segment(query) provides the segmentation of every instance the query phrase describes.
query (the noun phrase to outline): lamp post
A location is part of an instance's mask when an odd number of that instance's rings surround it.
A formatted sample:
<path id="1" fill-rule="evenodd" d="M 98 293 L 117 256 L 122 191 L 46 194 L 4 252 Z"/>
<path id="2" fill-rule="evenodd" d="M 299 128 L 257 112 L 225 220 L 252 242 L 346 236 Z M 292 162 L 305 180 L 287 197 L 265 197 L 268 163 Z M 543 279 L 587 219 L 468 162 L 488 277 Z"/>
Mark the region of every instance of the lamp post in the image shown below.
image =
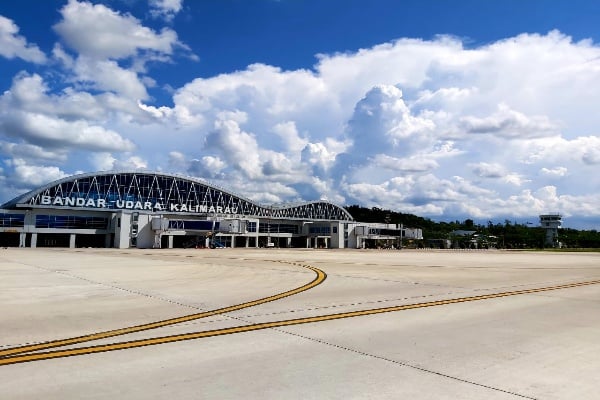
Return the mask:
<path id="1" fill-rule="evenodd" d="M 401 223 L 400 232 L 400 236 L 399 249 L 401 250 L 403 247 L 403 223 Z"/>

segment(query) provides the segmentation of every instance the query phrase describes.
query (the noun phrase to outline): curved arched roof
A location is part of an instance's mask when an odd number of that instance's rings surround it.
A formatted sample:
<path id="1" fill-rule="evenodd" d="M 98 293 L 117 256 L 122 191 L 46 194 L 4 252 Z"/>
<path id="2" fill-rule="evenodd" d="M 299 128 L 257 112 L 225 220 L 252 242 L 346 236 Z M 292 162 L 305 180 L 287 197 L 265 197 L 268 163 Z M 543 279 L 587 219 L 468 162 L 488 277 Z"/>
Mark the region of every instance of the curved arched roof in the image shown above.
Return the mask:
<path id="1" fill-rule="evenodd" d="M 62 208 L 79 207 L 110 210 L 119 209 L 146 210 L 144 211 L 204 214 L 223 214 L 278 218 L 321 220 L 353 220 L 352 216 L 342 207 L 328 201 L 323 200 L 285 205 L 262 205 L 242 196 L 199 179 L 172 174 L 142 171 L 105 171 L 71 176 L 54 181 L 22 195 L 4 204 L 2 208 L 35 208 L 39 207 Z"/>

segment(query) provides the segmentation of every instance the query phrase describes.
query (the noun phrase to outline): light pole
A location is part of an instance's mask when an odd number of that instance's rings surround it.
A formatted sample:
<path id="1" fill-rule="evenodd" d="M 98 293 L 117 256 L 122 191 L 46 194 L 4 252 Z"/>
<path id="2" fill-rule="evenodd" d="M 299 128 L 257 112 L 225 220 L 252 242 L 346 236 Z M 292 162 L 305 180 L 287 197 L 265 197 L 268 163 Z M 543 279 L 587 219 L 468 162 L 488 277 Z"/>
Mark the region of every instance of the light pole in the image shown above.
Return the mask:
<path id="1" fill-rule="evenodd" d="M 400 238 L 399 249 L 401 250 L 403 246 L 403 223 L 401 223 L 400 232 Z"/>

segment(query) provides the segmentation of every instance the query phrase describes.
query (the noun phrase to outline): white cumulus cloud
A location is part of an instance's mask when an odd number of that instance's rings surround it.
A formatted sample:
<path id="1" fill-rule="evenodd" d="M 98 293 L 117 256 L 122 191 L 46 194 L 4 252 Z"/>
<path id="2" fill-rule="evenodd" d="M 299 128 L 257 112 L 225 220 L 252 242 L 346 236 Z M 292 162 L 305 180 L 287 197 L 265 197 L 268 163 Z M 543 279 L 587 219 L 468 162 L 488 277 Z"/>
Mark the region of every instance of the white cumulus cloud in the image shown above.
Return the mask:
<path id="1" fill-rule="evenodd" d="M 142 25 L 138 19 L 129 14 L 124 14 L 113 10 L 101 4 L 95 4 L 85 1 L 70 0 L 61 10 L 63 19 L 54 26 L 55 30 L 69 47 L 75 50 L 78 54 L 97 59 L 119 59 L 135 56 L 141 51 L 148 51 L 165 54 L 172 54 L 175 47 L 180 46 L 175 31 L 165 28 L 160 32 L 156 32 L 149 28 Z"/>
<path id="2" fill-rule="evenodd" d="M 131 150 L 135 147 L 132 142 L 122 137 L 117 133 L 101 126 L 88 124 L 85 120 L 70 121 L 45 115 L 22 112 L 5 118 L 0 123 L 0 128 L 9 136 L 19 138 L 33 144 L 48 147 L 73 147 L 95 151 L 113 150 L 118 151 Z"/>
<path id="3" fill-rule="evenodd" d="M 23 187 L 40 186 L 69 175 L 57 167 L 51 166 L 30 165 L 24 159 L 14 159 L 11 163 L 14 170 L 14 175 L 10 177 L 13 183 L 19 182 L 17 183 Z"/>
<path id="4" fill-rule="evenodd" d="M 163 18 L 168 21 L 170 21 L 182 10 L 183 4 L 183 0 L 150 0 L 150 5 L 151 9 L 150 12 L 153 17 L 158 18 Z"/>
<path id="5" fill-rule="evenodd" d="M 169 69 L 179 50 L 187 56 L 192 52 L 178 40 L 175 16 L 183 10 L 181 1 L 155 0 L 150 3 L 154 16 L 153 27 L 168 19 L 170 26 L 162 29 L 145 26 L 139 18 L 92 2 L 70 0 L 60 9 L 61 19 L 54 27 L 60 39 L 53 52 L 60 74 L 19 73 L 0 97 L 0 150 L 8 161 L 0 164 L 5 182 L 19 167 L 21 176 L 36 166 L 57 174 L 79 170 L 83 159 L 85 168 L 146 168 L 185 173 L 211 180 L 260 201 L 277 202 L 326 197 L 342 203 L 384 207 L 427 216 L 486 218 L 536 215 L 550 210 L 589 216 L 600 216 L 597 205 L 600 179 L 596 171 L 600 162 L 599 114 L 596 109 L 600 101 L 600 46 L 589 40 L 576 42 L 564 33 L 524 34 L 483 45 L 464 45 L 462 39 L 443 35 L 432 39 L 402 38 L 355 51 L 319 55 L 312 69 L 285 70 L 276 66 L 257 63 L 232 72 L 211 76 L 191 75 L 174 88 L 172 97 L 162 102 L 152 97 L 155 88 L 166 84 L 149 68 L 151 59 Z M 19 43 L 18 49 L 36 49 L 19 36 L 13 21 L 4 21 L 0 28 Z"/>
<path id="6" fill-rule="evenodd" d="M 39 64 L 46 62 L 46 55 L 39 49 L 37 45 L 28 43 L 24 37 L 19 35 L 19 27 L 11 20 L 1 15 L 0 16 L 0 56 L 2 56 L 10 59 L 15 58 L 20 58 L 27 61 Z"/>
<path id="7" fill-rule="evenodd" d="M 497 111 L 493 114 L 489 116 L 481 118 L 470 116 L 465 116 L 460 119 L 461 127 L 469 133 L 484 134 L 491 134 L 508 138 L 520 139 L 553 135 L 558 134 L 558 126 L 550 122 L 548 118 L 544 116 L 527 116 L 520 112 L 511 109 L 505 104 L 500 104 Z"/>
<path id="8" fill-rule="evenodd" d="M 568 169 L 564 167 L 560 167 L 550 168 L 543 167 L 540 171 L 542 174 L 554 177 L 562 177 L 567 175 L 568 171 Z"/>

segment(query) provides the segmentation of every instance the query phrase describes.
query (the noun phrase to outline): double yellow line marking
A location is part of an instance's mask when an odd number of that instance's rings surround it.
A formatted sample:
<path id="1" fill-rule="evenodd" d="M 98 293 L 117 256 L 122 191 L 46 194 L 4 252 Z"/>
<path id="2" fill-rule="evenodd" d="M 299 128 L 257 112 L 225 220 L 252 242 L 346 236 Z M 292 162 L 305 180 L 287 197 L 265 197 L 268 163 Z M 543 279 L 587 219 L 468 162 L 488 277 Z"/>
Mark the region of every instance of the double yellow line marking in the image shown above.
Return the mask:
<path id="1" fill-rule="evenodd" d="M 394 306 L 356 311 L 277 321 L 260 323 L 234 327 L 145 339 L 110 344 L 63 350 L 58 350 L 28 354 L 20 354 L 0 359 L 0 365 L 4 365 L 72 356 L 98 353 L 181 341 L 267 329 L 348 318 L 369 315 L 444 305 L 528 294 L 599 284 L 600 280 L 593 280 L 552 286 L 465 297 Z M 325 279 L 325 274 L 320 270 L 312 267 L 308 267 L 319 274 L 311 284 L 320 279 Z M 233 306 L 218 310 L 230 310 L 243 308 L 245 307 Z M 301 290 L 299 288 L 285 293 L 294 294 Z M 22 350 L 17 353 L 20 353 L 33 350 Z M 248 304 L 255 302 L 243 303 Z"/>
<path id="2" fill-rule="evenodd" d="M 16 347 L 0 350 L 0 365 L 10 364 L 18 361 L 8 362 L 15 359 L 14 355 L 77 344 L 153 329 L 195 320 L 207 317 L 239 310 L 270 302 L 294 295 L 310 289 L 322 283 L 327 277 L 324 271 L 314 267 L 291 262 L 288 264 L 299 266 L 313 271 L 316 275 L 314 279 L 306 284 L 291 290 L 271 296 L 235 305 L 199 313 L 154 322 L 140 325 L 107 331 L 76 337 L 51 341 L 35 344 Z"/>

